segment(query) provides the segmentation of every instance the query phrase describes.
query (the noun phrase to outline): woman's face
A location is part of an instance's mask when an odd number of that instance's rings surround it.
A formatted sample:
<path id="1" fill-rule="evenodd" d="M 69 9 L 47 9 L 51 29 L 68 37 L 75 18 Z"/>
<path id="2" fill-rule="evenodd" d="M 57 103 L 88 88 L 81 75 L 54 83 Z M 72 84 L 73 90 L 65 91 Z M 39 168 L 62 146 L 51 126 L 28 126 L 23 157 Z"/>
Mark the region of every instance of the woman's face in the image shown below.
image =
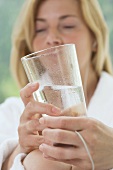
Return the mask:
<path id="1" fill-rule="evenodd" d="M 92 53 L 92 45 L 94 40 L 93 36 L 84 21 L 80 10 L 79 3 L 75 0 L 45 0 L 40 7 L 40 9 L 38 10 L 36 18 L 35 35 L 33 42 L 33 50 L 36 51 L 51 47 L 57 45 L 67 44 L 71 43 L 75 44 L 76 48 L 81 71 L 85 69 L 90 61 L 90 60 Z"/>

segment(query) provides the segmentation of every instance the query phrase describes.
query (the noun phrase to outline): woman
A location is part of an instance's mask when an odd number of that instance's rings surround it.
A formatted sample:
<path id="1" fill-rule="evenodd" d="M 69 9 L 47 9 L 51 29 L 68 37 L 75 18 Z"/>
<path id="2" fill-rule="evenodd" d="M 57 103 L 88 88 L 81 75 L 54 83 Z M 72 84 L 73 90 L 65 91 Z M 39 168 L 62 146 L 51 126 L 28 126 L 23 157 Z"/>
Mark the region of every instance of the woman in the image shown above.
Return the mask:
<path id="1" fill-rule="evenodd" d="M 21 13 L 20 18 L 14 31 L 13 37 L 12 60 L 11 58 L 14 76 L 21 88 L 25 86 L 21 91 L 21 97 L 25 106 L 24 112 L 21 102 L 16 99 L 12 100 L 13 108 L 10 102 L 11 99 L 7 100 L 6 103 L 1 106 L 2 112 L 7 112 L 6 104 L 10 106 L 13 114 L 11 118 L 13 117 L 17 127 L 18 126 L 19 116 L 21 115 L 19 127 L 19 142 L 12 140 L 14 139 L 6 140 L 2 145 L 1 153 L 2 155 L 1 162 L 5 161 L 1 169 L 6 170 L 12 166 L 12 169 L 17 169 L 16 165 L 21 166 L 21 168 L 30 169 L 45 169 L 45 165 L 49 169 L 78 169 L 91 169 L 91 163 L 83 144 L 75 131 L 78 131 L 83 137 L 86 142 L 95 165 L 95 169 L 101 170 L 113 168 L 112 158 L 113 156 L 112 146 L 113 130 L 113 113 L 112 109 L 113 95 L 112 89 L 113 79 L 109 74 L 112 74 L 112 71 L 109 57 L 108 44 L 108 35 L 106 26 L 97 1 L 91 0 L 61 0 L 63 1 L 55 0 L 38 1 L 34 0 L 27 0 Z M 74 43 L 76 47 L 81 74 L 88 111 L 88 116 L 93 118 L 81 118 L 60 117 L 61 113 L 59 109 L 51 105 L 35 102 L 32 95 L 38 88 L 39 84 L 28 84 L 26 87 L 27 79 L 20 60 L 21 57 L 32 52 L 57 45 L 66 44 L 69 43 Z M 41 114 L 45 113 L 52 116 L 45 118 L 41 118 L 38 123 L 37 118 L 37 109 L 40 118 Z M 8 144 L 12 145 L 13 142 L 13 147 L 4 155 L 4 149 Z M 52 145 L 53 142 L 61 144 L 65 142 L 69 147 L 63 147 L 64 145 L 57 147 Z M 9 137 L 17 136 L 16 131 L 13 130 L 14 134 L 9 135 Z M 36 150 L 38 147 L 42 151 L 45 158 L 42 155 L 40 151 Z M 46 158 L 59 161 L 57 162 L 49 160 L 44 159 Z M 37 130 L 40 134 L 42 130 L 42 136 L 37 135 Z M 22 160 L 24 167 L 18 163 Z M 51 117 L 54 115 L 58 115 L 58 117 Z M 14 115 L 18 112 L 18 117 Z M 42 164 L 39 163 L 43 160 Z"/>

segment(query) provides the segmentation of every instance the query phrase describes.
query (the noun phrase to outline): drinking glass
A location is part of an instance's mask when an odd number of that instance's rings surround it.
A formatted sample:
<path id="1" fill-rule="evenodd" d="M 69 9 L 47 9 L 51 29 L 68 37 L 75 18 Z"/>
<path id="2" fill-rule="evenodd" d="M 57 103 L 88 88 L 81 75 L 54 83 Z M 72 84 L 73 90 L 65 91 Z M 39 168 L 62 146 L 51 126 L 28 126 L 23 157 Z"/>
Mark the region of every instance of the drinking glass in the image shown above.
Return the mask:
<path id="1" fill-rule="evenodd" d="M 60 108 L 63 112 L 68 111 L 70 114 L 70 116 L 85 115 L 86 113 L 86 106 L 84 94 L 82 84 L 78 61 L 77 58 L 75 46 L 74 44 L 64 44 L 66 45 L 62 45 L 53 47 L 39 51 L 36 52 L 23 57 L 22 60 L 23 65 L 26 73 L 29 80 L 29 82 L 38 82 L 40 86 L 38 90 L 34 93 L 34 99 L 40 102 L 46 102 L 54 105 Z"/>

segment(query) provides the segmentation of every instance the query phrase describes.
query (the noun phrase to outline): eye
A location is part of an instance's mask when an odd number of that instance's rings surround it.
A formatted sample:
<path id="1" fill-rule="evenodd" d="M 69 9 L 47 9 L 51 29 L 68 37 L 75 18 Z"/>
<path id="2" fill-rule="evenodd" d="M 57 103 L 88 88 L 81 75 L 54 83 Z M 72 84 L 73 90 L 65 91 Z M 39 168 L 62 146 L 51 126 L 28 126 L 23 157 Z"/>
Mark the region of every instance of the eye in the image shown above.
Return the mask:
<path id="1" fill-rule="evenodd" d="M 36 33 L 42 33 L 46 31 L 46 29 L 38 29 L 37 28 Z"/>
<path id="2" fill-rule="evenodd" d="M 70 26 L 72 25 L 66 25 L 68 26 L 63 26 L 64 29 L 72 29 L 76 27 L 74 25 Z"/>

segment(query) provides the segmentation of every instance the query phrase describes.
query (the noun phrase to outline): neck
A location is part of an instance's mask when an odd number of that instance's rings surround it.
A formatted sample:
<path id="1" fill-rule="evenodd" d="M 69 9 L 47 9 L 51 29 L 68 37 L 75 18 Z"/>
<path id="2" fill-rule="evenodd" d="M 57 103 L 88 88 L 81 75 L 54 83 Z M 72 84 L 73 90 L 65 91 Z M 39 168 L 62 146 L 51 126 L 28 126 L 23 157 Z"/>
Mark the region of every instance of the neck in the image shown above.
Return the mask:
<path id="1" fill-rule="evenodd" d="M 86 101 L 86 102 L 87 107 L 89 103 L 91 99 L 91 97 L 92 97 L 97 86 L 98 80 L 99 80 L 97 75 L 92 66 L 93 65 L 89 65 L 85 70 L 83 74 L 81 73 L 83 85 L 84 93 Z"/>

